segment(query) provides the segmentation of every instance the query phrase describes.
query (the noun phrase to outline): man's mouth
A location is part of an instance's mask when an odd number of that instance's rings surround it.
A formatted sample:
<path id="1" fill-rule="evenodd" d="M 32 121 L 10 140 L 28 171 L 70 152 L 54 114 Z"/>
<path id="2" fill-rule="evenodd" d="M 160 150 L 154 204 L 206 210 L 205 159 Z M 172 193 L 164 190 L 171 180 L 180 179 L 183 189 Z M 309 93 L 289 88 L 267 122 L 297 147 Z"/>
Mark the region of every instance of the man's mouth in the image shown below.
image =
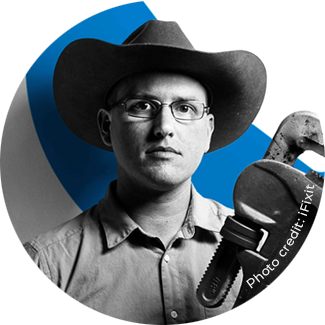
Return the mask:
<path id="1" fill-rule="evenodd" d="M 171 153 L 180 155 L 180 154 L 177 150 L 172 147 L 168 146 L 156 146 L 158 147 L 153 147 L 148 149 L 148 150 L 145 152 L 149 154 L 154 153 L 162 153 L 166 152 L 167 153 Z"/>

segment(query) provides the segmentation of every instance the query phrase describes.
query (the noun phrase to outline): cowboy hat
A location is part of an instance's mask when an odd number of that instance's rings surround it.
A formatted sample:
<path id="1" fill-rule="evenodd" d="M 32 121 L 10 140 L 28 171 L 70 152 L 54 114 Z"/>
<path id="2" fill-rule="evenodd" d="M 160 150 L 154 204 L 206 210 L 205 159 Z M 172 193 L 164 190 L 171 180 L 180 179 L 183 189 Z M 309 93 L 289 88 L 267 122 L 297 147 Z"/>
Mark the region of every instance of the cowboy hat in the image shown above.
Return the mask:
<path id="1" fill-rule="evenodd" d="M 154 71 L 173 72 L 187 75 L 201 82 L 210 92 L 210 111 L 215 117 L 215 128 L 212 138 L 209 152 L 222 148 L 233 142 L 243 134 L 252 123 L 260 108 L 264 97 L 266 86 L 266 72 L 263 64 L 259 58 L 247 51 L 234 51 L 214 53 L 203 52 L 195 50 L 176 22 L 167 22 L 155 20 L 150 20 L 132 33 L 121 45 L 117 45 L 94 39 L 80 39 L 69 44 L 62 52 L 55 67 L 53 83 L 54 96 L 57 108 L 63 120 L 73 133 L 86 142 L 96 147 L 106 150 L 110 150 L 102 141 L 97 124 L 97 114 L 99 109 L 105 105 L 105 96 L 107 92 L 117 81 L 126 76 L 140 72 Z"/>

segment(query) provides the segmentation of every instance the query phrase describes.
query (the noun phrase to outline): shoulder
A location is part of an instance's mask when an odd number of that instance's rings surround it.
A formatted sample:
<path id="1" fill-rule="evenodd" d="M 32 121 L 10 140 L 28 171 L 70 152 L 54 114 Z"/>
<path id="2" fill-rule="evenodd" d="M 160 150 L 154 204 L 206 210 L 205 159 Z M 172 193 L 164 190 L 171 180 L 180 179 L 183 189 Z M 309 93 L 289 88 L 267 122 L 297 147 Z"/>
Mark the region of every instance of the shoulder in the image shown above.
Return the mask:
<path id="1" fill-rule="evenodd" d="M 20 246 L 11 257 L 5 270 L 0 280 L 0 318 L 5 317 L 8 319 L 8 323 L 22 324 L 27 322 L 32 324 L 41 323 L 50 323 L 54 314 L 54 310 L 57 299 L 57 295 L 62 284 L 65 288 L 74 265 L 82 247 L 85 239 L 92 236 L 89 234 L 98 232 L 96 225 L 96 215 L 93 208 L 69 221 L 49 231 L 34 238 Z"/>
<path id="2" fill-rule="evenodd" d="M 50 230 L 31 239 L 16 249 L 9 262 L 7 269 L 16 270 L 16 272 L 25 272 L 24 270 L 30 268 L 32 264 L 42 264 L 42 260 L 45 255 L 53 256 L 54 251 L 57 258 L 61 253 L 66 254 L 73 247 L 77 248 L 82 241 L 82 237 L 87 236 L 90 234 L 94 233 L 98 234 L 98 224 L 96 210 L 96 205 L 90 209 L 84 212 L 72 219 Z"/>
<path id="3" fill-rule="evenodd" d="M 25 243 L 24 246 L 30 254 L 36 254 L 32 252 L 38 252 L 43 251 L 51 247 L 64 244 L 67 244 L 71 241 L 83 235 L 86 231 L 90 231 L 95 229 L 98 222 L 96 217 L 97 213 L 96 212 L 97 206 L 95 206 L 90 209 L 84 212 L 72 219 L 44 233 L 39 235 Z"/>
<path id="4" fill-rule="evenodd" d="M 30 240 L 18 248 L 12 256 L 2 277 L 0 283 L 0 289 L 8 296 L 14 292 L 17 297 L 21 296 L 20 292 L 27 288 L 34 288 L 38 291 L 44 293 L 44 297 L 48 297 L 52 307 L 54 303 L 56 295 L 61 285 L 66 286 L 71 272 L 76 264 L 84 265 L 93 258 L 95 249 L 99 251 L 101 249 L 100 244 L 102 241 L 100 237 L 100 229 L 97 216 L 96 205 L 94 207 L 82 213 L 73 219 L 53 229 Z M 0 300 L 0 312 L 1 310 L 1 298 Z"/>

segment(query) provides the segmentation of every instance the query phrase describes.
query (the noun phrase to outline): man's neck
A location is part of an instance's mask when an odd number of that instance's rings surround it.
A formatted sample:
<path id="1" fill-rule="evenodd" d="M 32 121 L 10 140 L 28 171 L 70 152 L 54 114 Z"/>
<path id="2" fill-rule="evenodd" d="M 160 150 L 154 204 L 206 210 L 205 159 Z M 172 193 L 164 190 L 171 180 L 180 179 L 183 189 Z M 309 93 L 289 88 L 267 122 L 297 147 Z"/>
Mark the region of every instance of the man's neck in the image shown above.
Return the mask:
<path id="1" fill-rule="evenodd" d="M 190 179 L 180 185 L 165 191 L 142 188 L 129 182 L 127 185 L 118 180 L 117 185 L 117 196 L 121 204 L 130 217 L 145 231 L 150 234 L 159 238 L 166 248 L 174 237 L 182 225 L 186 216 L 191 196 L 191 181 Z"/>

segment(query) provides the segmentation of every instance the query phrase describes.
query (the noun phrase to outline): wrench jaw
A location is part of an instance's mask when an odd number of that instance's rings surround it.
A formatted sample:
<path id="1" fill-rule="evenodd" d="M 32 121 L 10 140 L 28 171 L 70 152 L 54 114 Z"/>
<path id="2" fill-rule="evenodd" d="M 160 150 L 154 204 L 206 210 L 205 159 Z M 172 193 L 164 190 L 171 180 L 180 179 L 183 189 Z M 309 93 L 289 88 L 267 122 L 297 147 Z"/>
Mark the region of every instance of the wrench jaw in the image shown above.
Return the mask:
<path id="1" fill-rule="evenodd" d="M 209 308 L 215 308 L 221 306 L 227 295 L 241 267 L 243 272 L 243 279 L 240 291 L 235 303 L 234 308 L 253 297 L 263 290 L 277 278 L 291 262 L 303 244 L 314 222 L 320 202 L 322 191 L 322 187 L 315 183 L 302 172 L 290 166 L 276 161 L 266 160 L 261 160 L 250 165 L 240 174 L 235 186 L 233 197 L 236 215 L 228 217 L 221 231 L 223 238 L 210 263 L 197 289 L 197 298 L 202 305 Z M 262 234 L 267 234 L 266 238 Z"/>
<path id="2" fill-rule="evenodd" d="M 243 269 L 243 281 L 234 308 L 252 298 L 273 282 L 291 262 L 303 244 L 311 228 L 317 213 L 320 202 L 324 180 L 322 176 L 313 171 L 306 174 L 292 167 L 298 156 L 306 150 L 312 150 L 324 157 L 324 146 L 320 123 L 316 115 L 310 112 L 296 112 L 287 117 L 280 125 L 263 159 L 250 165 L 240 174 L 235 185 L 233 196 L 235 216 L 227 218 L 226 222 L 221 231 L 222 241 L 211 261 L 197 289 L 197 298 L 204 307 L 219 307 L 225 299 L 240 269 Z M 261 233 L 266 234 L 262 239 Z"/>
<path id="3" fill-rule="evenodd" d="M 234 194 L 235 210 L 242 218 L 252 220 L 264 230 L 268 232 L 268 236 L 258 253 L 261 256 L 267 259 L 269 264 L 275 258 L 279 260 L 280 264 L 272 273 L 276 278 L 265 285 L 270 284 L 281 274 L 297 255 L 304 245 L 305 257 L 304 263 L 305 267 L 313 254 L 314 224 L 321 201 L 323 188 L 314 182 L 313 178 L 294 168 L 276 161 L 264 160 L 260 160 L 246 168 L 239 177 L 235 186 Z M 263 192 L 264 198 L 254 196 L 253 190 L 254 186 L 258 188 Z M 252 267 L 247 267 L 247 272 L 242 263 L 246 263 L 246 259 L 240 259 L 244 274 L 248 272 L 252 272 Z M 271 279 L 271 274 L 266 276 Z M 255 273 L 260 271 L 255 269 Z"/>
<path id="4" fill-rule="evenodd" d="M 314 251 L 314 223 L 320 204 L 323 188 L 314 182 L 313 178 L 292 167 L 279 162 L 267 160 L 261 160 L 247 167 L 239 177 L 235 186 L 234 194 L 235 210 L 244 219 L 251 219 L 269 234 L 259 251 L 245 250 L 237 252 L 237 258 L 243 270 L 243 280 L 239 295 L 229 315 L 252 325 L 270 324 L 282 305 L 281 289 L 270 289 L 271 284 L 281 275 L 298 254 L 300 250 L 304 245 L 304 265 L 306 266 Z M 308 213 L 303 211 L 307 216 L 300 215 L 301 202 L 306 200 L 306 190 L 307 186 L 313 189 L 312 199 L 308 205 Z M 267 204 L 259 197 L 253 195 L 253 188 L 260 188 L 267 200 Z"/>

